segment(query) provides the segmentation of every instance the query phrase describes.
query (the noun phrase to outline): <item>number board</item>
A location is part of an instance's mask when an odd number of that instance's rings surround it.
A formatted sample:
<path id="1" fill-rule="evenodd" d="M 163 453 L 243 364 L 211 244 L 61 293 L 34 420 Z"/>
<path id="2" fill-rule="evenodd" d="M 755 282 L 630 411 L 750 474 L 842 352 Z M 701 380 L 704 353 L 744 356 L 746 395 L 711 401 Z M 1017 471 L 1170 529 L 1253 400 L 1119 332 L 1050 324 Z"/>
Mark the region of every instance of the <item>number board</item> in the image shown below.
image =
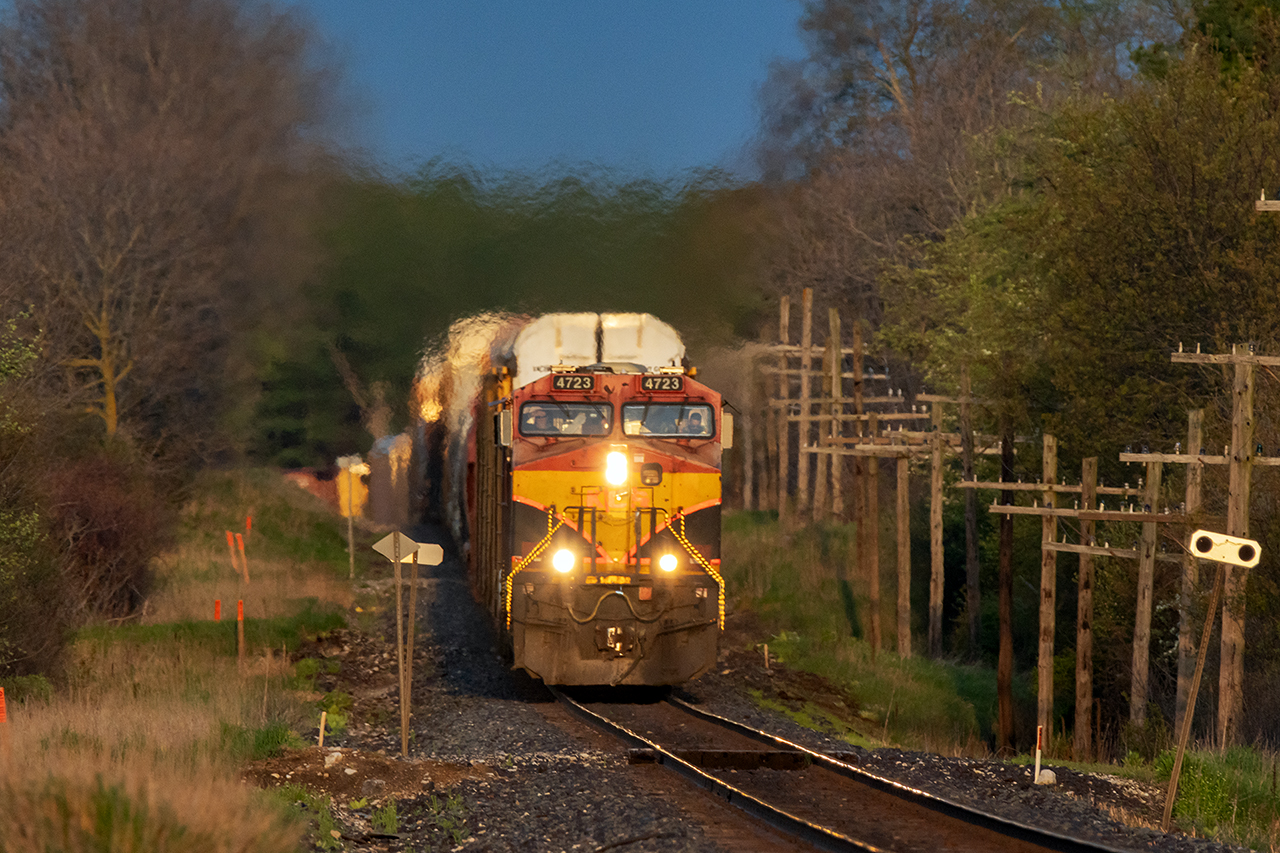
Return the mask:
<path id="1" fill-rule="evenodd" d="M 553 378 L 552 386 L 553 390 L 583 391 L 594 391 L 595 377 L 590 375 L 562 374 L 555 374 Z"/>
<path id="2" fill-rule="evenodd" d="M 640 390 L 650 392 L 682 392 L 684 376 L 680 375 L 643 375 L 641 379 Z"/>

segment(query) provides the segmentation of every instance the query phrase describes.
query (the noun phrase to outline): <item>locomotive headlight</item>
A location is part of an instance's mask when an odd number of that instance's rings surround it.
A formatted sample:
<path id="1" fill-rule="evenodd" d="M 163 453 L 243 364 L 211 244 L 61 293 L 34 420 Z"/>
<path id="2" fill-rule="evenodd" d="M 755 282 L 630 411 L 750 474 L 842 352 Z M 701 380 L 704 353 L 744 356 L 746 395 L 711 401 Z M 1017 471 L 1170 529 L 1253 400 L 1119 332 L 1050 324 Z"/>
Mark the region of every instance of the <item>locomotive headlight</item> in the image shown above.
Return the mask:
<path id="1" fill-rule="evenodd" d="M 607 455 L 606 460 L 605 478 L 609 484 L 616 486 L 624 485 L 628 479 L 628 464 L 625 452 L 613 451 Z"/>
<path id="2" fill-rule="evenodd" d="M 671 572 L 675 570 L 677 566 L 677 559 L 675 555 L 670 553 L 662 555 L 659 559 L 659 567 L 666 572 Z"/>
<path id="3" fill-rule="evenodd" d="M 573 552 L 567 549 L 562 549 L 554 553 L 552 560 L 552 565 L 555 570 L 562 574 L 567 574 L 572 570 L 576 562 L 576 558 Z"/>

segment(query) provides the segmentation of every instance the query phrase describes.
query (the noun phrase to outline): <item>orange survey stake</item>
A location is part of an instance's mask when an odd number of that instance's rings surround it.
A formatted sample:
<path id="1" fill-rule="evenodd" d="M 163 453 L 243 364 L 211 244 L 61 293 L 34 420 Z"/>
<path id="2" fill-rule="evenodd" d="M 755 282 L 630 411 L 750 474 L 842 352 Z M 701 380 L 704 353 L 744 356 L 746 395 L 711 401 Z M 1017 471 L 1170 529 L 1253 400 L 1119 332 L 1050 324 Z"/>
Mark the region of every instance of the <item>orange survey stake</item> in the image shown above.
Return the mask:
<path id="1" fill-rule="evenodd" d="M 214 617 L 215 621 L 220 621 L 221 615 L 221 603 L 220 599 L 216 599 L 215 602 L 214 613 Z"/>
<path id="2" fill-rule="evenodd" d="M 234 536 L 235 542 L 239 552 L 240 566 L 245 582 L 249 583 L 249 574 L 245 552 L 244 538 L 242 534 L 236 533 Z"/>
<path id="3" fill-rule="evenodd" d="M 4 689 L 0 686 L 0 725 L 7 724 L 7 715 L 5 702 Z"/>

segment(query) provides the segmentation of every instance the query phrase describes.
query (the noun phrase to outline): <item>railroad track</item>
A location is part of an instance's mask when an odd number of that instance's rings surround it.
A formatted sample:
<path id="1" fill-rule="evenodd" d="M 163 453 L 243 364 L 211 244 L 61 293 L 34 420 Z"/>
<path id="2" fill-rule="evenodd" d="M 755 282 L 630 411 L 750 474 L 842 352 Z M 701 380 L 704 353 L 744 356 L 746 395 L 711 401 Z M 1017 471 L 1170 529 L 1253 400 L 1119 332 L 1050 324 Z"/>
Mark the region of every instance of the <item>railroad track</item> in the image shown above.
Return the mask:
<path id="1" fill-rule="evenodd" d="M 834 755 L 821 754 L 785 739 L 706 712 L 674 698 L 643 702 L 599 701 L 579 692 L 575 698 L 558 689 L 551 692 L 574 714 L 630 744 L 632 763 L 657 763 L 786 835 L 826 851 L 890 851 L 953 850 L 1031 853 L 1052 850 L 1067 853 L 1119 853 L 1118 849 L 999 818 L 871 774 Z"/>

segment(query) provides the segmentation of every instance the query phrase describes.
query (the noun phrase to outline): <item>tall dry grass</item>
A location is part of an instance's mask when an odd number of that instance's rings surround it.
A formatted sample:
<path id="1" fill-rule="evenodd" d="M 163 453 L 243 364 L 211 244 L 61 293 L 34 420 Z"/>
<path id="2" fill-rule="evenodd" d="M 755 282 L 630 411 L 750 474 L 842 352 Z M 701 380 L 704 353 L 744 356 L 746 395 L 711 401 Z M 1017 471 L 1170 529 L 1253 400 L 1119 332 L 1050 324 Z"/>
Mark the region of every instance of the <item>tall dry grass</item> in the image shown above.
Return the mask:
<path id="1" fill-rule="evenodd" d="M 310 715 L 302 700 L 284 689 L 284 660 L 253 648 L 248 666 L 239 667 L 232 642 L 218 646 L 176 633 L 99 629 L 86 632 L 73 644 L 67 670 L 51 696 L 9 705 L 0 751 L 0 853 L 28 853 L 108 851 L 124 853 L 281 853 L 298 850 L 303 826 L 262 793 L 239 782 L 238 771 L 255 732 L 274 731 L 286 723 L 299 728 Z M 260 472 L 218 475 L 184 511 L 184 534 L 179 545 L 156 563 L 157 585 L 139 621 L 151 624 L 213 618 L 213 599 L 222 598 L 224 620 L 235 620 L 235 600 L 245 600 L 247 618 L 286 617 L 298 612 L 307 598 L 344 608 L 352 601 L 337 519 L 293 486 Z M 251 581 L 233 573 L 223 531 L 246 515 L 246 507 L 254 508 L 257 524 L 246 545 Z"/>
<path id="2" fill-rule="evenodd" d="M 226 749 L 226 726 L 258 726 L 266 714 L 280 714 L 279 703 L 263 703 L 263 678 L 243 678 L 234 661 L 193 646 L 164 649 L 80 642 L 72 678 L 51 700 L 31 700 L 10 709 L 6 740 L 0 754 L 0 849 L 7 853 L 108 850 L 135 853 L 169 851 L 296 851 L 300 830 L 257 793 L 237 780 L 236 755 Z"/>

